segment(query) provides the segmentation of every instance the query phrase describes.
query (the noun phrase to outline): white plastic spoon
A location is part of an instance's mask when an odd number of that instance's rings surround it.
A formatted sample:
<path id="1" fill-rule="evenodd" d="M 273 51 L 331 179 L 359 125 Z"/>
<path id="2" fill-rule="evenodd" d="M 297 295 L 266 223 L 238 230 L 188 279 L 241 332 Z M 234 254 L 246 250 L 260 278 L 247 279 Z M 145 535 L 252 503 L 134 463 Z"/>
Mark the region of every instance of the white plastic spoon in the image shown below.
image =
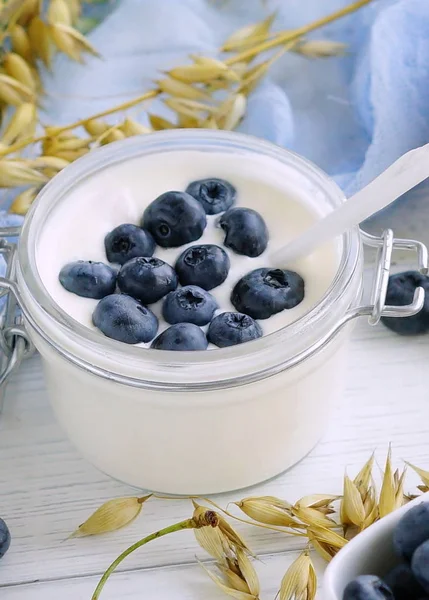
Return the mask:
<path id="1" fill-rule="evenodd" d="M 271 257 L 272 263 L 283 267 L 292 262 L 309 254 L 319 246 L 330 239 L 341 234 L 387 206 L 396 199 L 429 177 L 429 143 L 403 155 L 380 175 L 365 187 L 350 198 L 341 206 L 316 223 L 301 235 L 273 253 Z"/>

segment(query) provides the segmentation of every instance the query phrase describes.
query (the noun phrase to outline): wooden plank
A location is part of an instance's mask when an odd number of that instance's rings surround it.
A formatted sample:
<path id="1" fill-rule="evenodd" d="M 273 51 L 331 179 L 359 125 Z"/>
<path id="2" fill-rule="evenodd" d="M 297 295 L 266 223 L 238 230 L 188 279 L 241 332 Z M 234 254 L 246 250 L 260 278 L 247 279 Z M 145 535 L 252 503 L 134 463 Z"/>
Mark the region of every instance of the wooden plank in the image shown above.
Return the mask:
<path id="1" fill-rule="evenodd" d="M 101 595 L 101 600 L 140 600 L 144 598 L 149 598 L 183 600 L 225 600 L 226 596 L 219 590 L 197 564 L 162 568 L 154 570 L 144 570 L 127 572 L 115 575 L 108 581 Z M 8 587 L 1 589 L 2 600 L 33 600 L 37 599 L 50 600 L 89 600 L 99 579 L 93 577 L 78 577 L 70 579 Z M 288 567 L 299 556 L 298 552 L 269 556 L 265 558 L 263 563 L 254 563 L 260 579 L 262 598 L 274 598 L 278 590 L 282 578 Z M 323 562 L 315 557 L 315 563 L 320 582 L 322 578 Z"/>
<path id="2" fill-rule="evenodd" d="M 36 581 L 96 574 L 101 572 L 120 551 L 144 535 L 190 515 L 190 502 L 159 500 L 147 503 L 141 516 L 130 528 L 99 538 L 64 541 L 70 532 L 107 498 L 135 493 L 129 488 L 109 479 L 80 458 L 58 427 L 50 410 L 40 369 L 40 359 L 35 357 L 25 364 L 8 388 L 5 412 L 0 422 L 0 515 L 7 519 L 13 533 L 13 545 L 0 567 L 0 586 Z M 357 327 L 350 349 L 350 364 L 347 377 L 347 389 L 342 404 L 335 408 L 330 428 L 317 448 L 295 468 L 281 476 L 254 489 L 226 495 L 220 500 L 223 504 L 246 495 L 262 493 L 276 495 L 292 500 L 311 492 L 340 492 L 345 466 L 352 473 L 361 466 L 373 449 L 377 447 L 379 462 L 383 462 L 390 441 L 397 456 L 429 468 L 429 445 L 427 441 L 427 392 L 426 373 L 429 356 L 429 338 L 409 339 L 398 338 L 381 327 L 371 329 L 362 321 Z M 180 542 L 171 538 L 160 540 L 150 553 L 144 552 L 130 559 L 127 569 L 193 562 L 196 549 L 191 533 Z M 267 554 L 299 548 L 300 540 L 255 528 L 240 526 L 256 553 Z"/>

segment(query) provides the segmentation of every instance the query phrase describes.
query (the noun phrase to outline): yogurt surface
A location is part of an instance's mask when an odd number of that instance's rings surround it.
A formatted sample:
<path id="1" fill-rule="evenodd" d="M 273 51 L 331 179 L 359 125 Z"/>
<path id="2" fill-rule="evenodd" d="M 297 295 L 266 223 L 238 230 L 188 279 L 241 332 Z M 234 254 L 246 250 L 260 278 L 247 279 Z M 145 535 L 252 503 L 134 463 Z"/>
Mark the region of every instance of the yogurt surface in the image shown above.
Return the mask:
<path id="1" fill-rule="evenodd" d="M 207 226 L 201 238 L 179 248 L 156 248 L 154 255 L 173 266 L 177 258 L 187 247 L 200 244 L 217 244 L 228 253 L 231 263 L 229 275 L 224 283 L 210 291 L 219 304 L 218 312 L 235 311 L 230 301 L 230 294 L 236 282 L 246 273 L 261 267 L 278 267 L 270 261 L 270 254 L 309 227 L 328 210 L 320 193 L 312 189 L 300 174 L 276 160 L 249 153 L 227 153 L 200 151 L 171 151 L 136 158 L 110 166 L 76 185 L 51 212 L 46 221 L 36 249 L 37 268 L 46 290 L 54 300 L 68 315 L 88 328 L 95 329 L 91 316 L 99 300 L 80 297 L 63 289 L 57 277 L 64 264 L 78 260 L 107 261 L 104 245 L 105 235 L 121 223 L 133 223 L 139 226 L 144 209 L 162 193 L 173 190 L 183 192 L 191 181 L 212 177 L 222 178 L 233 184 L 237 190 L 236 206 L 251 208 L 259 212 L 267 223 L 270 239 L 266 252 L 256 258 L 239 255 L 223 245 L 225 234 L 217 225 L 220 215 L 207 216 Z M 332 282 L 338 268 L 339 256 L 335 243 L 331 242 L 298 262 L 280 267 L 297 271 L 305 281 L 305 296 L 303 301 L 293 309 L 285 310 L 265 320 L 259 321 L 265 335 L 288 325 L 310 310 L 322 297 Z M 168 327 L 161 315 L 162 301 L 149 306 L 159 319 L 158 334 Z M 139 344 L 146 347 L 151 344 Z"/>

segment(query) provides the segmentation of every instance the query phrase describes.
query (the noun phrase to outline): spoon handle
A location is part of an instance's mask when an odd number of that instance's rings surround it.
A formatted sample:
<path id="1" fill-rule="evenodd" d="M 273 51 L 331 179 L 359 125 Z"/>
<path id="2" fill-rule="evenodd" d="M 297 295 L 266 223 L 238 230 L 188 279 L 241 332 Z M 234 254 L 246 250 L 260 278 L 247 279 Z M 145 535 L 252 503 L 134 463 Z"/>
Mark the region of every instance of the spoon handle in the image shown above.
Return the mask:
<path id="1" fill-rule="evenodd" d="M 309 254 L 316 248 L 328 240 L 344 232 L 385 207 L 405 193 L 429 177 L 429 143 L 403 155 L 381 174 L 361 190 L 347 200 L 338 208 L 316 223 L 297 238 L 275 252 L 271 257 L 275 264 L 285 266 L 289 263 Z"/>

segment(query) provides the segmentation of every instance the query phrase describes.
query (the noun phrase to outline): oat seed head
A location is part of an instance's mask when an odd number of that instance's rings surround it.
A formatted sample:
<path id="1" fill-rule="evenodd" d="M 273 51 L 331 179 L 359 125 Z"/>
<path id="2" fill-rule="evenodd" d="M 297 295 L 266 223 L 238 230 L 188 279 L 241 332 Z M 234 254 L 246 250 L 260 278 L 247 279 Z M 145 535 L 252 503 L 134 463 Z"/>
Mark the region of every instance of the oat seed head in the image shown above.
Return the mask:
<path id="1" fill-rule="evenodd" d="M 344 55 L 346 51 L 347 45 L 343 43 L 326 40 L 316 40 L 312 41 L 303 41 L 294 45 L 293 50 L 295 52 L 309 58 L 327 58 Z"/>
<path id="2" fill-rule="evenodd" d="M 124 527 L 134 521 L 140 513 L 143 505 L 152 495 L 142 497 L 133 497 L 117 498 L 106 502 L 99 508 L 83 523 L 79 527 L 71 536 L 75 537 L 90 536 L 115 531 Z"/>
<path id="3" fill-rule="evenodd" d="M 425 488 L 429 488 L 429 471 L 424 470 L 420 468 L 409 462 L 405 462 L 414 472 L 418 474 L 421 480 L 424 485 L 420 486 L 420 490 L 423 486 L 425 491 L 427 491 L 428 490 Z"/>
<path id="4" fill-rule="evenodd" d="M 340 517 L 343 525 L 354 525 L 360 528 L 363 526 L 365 519 L 365 509 L 361 495 L 355 483 L 345 474 L 344 482 L 343 498 L 341 502 L 340 511 Z"/>
<path id="5" fill-rule="evenodd" d="M 53 51 L 53 47 L 51 42 L 51 38 L 48 26 L 40 17 L 36 16 L 31 21 L 27 30 L 29 40 L 32 51 L 37 58 L 40 58 L 48 69 L 51 67 Z"/>
<path id="6" fill-rule="evenodd" d="M 28 89 L 30 93 L 34 93 L 37 87 L 37 81 L 30 66 L 24 58 L 18 54 L 13 52 L 10 52 L 3 56 L 3 67 L 8 75 L 24 85 Z"/>
<path id="7" fill-rule="evenodd" d="M 15 24 L 10 31 L 10 35 L 12 50 L 16 53 L 23 57 L 27 62 L 33 63 L 34 59 L 31 48 L 30 40 L 26 31 L 21 25 Z"/>
<path id="8" fill-rule="evenodd" d="M 261 42 L 266 40 L 268 36 L 271 27 L 276 15 L 273 13 L 261 22 L 246 26 L 233 33 L 226 41 L 222 47 L 222 51 L 227 52 L 244 50 L 252 46 L 257 42 Z"/>
<path id="9" fill-rule="evenodd" d="M 282 580 L 279 593 L 279 600 L 314 600 L 317 588 L 317 579 L 314 567 L 310 558 L 308 550 L 305 550 L 292 564 L 287 571 Z"/>
<path id="10" fill-rule="evenodd" d="M 73 21 L 72 14 L 68 3 L 64 0 L 51 0 L 47 12 L 47 18 L 49 23 L 53 25 L 60 24 L 64 25 L 71 26 Z"/>
<path id="11" fill-rule="evenodd" d="M 172 129 L 176 128 L 176 125 L 172 122 L 164 118 L 157 115 L 152 114 L 148 114 L 149 120 L 151 126 L 155 131 L 167 129 Z"/>
<path id="12" fill-rule="evenodd" d="M 249 497 L 235 503 L 247 516 L 258 522 L 268 525 L 283 527 L 299 528 L 303 525 L 292 515 L 292 506 L 287 502 L 275 497 L 269 496 L 263 496 L 261 497 Z"/>
<path id="13" fill-rule="evenodd" d="M 13 113 L 2 134 L 1 135 L 1 143 L 7 145 L 15 143 L 20 139 L 34 134 L 37 119 L 36 108 L 34 104 L 30 103 L 21 103 Z"/>
<path id="14" fill-rule="evenodd" d="M 39 189 L 38 187 L 31 187 L 18 194 L 14 199 L 10 208 L 11 212 L 21 215 L 25 215 L 27 212 L 38 193 Z"/>

